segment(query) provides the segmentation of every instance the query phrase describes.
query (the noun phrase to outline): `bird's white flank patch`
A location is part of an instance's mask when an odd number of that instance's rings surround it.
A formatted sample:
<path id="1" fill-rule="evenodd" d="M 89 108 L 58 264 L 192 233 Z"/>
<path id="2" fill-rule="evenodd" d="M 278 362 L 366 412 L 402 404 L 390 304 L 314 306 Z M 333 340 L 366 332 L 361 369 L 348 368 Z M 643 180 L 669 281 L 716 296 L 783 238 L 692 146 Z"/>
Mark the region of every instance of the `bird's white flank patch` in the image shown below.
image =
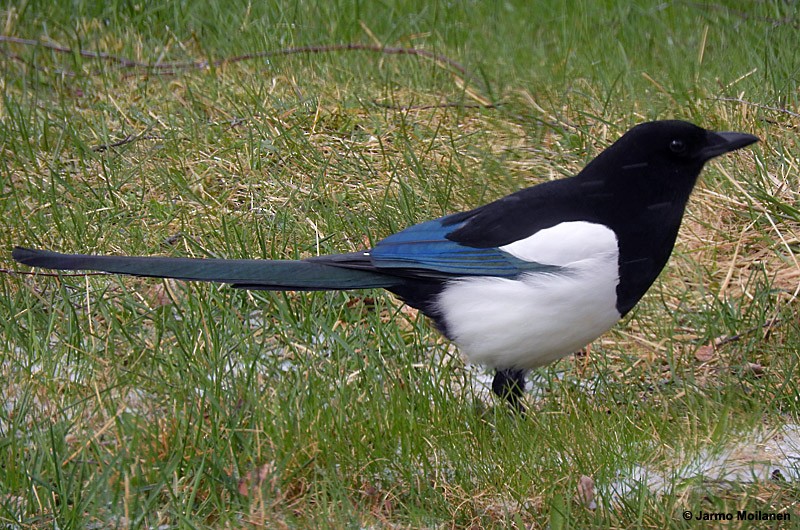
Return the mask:
<path id="1" fill-rule="evenodd" d="M 608 252 L 617 252 L 618 247 L 616 236 L 612 230 L 604 225 L 582 221 L 560 223 L 550 228 L 541 230 L 530 236 L 498 248 L 520 259 L 549 265 L 564 266 Z"/>
<path id="2" fill-rule="evenodd" d="M 520 259 L 559 266 L 561 271 L 531 272 L 514 279 L 491 277 L 466 278 L 449 282 L 439 297 L 438 304 L 451 336 L 471 361 L 499 368 L 531 368 L 543 365 L 575 352 L 607 331 L 619 320 L 620 314 L 616 308 L 616 288 L 619 282 L 617 241 L 613 232 L 604 226 L 585 222 L 572 222 L 561 224 L 506 246 L 502 249 Z"/>

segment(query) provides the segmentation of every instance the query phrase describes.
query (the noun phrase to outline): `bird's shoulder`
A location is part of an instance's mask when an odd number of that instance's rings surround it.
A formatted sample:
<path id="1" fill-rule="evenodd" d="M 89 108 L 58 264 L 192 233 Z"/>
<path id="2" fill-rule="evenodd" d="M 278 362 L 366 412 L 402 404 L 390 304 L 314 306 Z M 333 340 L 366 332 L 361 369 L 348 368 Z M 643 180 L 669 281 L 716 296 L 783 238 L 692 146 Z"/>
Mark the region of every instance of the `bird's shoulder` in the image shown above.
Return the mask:
<path id="1" fill-rule="evenodd" d="M 577 221 L 597 222 L 596 216 L 585 209 L 581 191 L 582 183 L 572 177 L 546 182 L 523 189 L 480 207 L 469 211 L 451 215 L 442 219 L 442 225 L 453 228 L 447 233 L 447 239 L 465 245 L 479 248 L 500 247 L 528 238 L 541 230 L 553 227 L 562 223 Z"/>
<path id="2" fill-rule="evenodd" d="M 553 243 L 547 229 L 558 226 L 563 229 L 554 236 L 561 240 L 565 232 L 573 232 L 577 227 L 580 240 L 595 236 L 573 223 L 577 221 L 590 224 L 592 220 L 583 218 L 573 198 L 578 194 L 570 191 L 570 179 L 562 179 L 524 189 L 473 210 L 457 213 L 414 225 L 380 241 L 368 254 L 372 265 L 379 268 L 426 270 L 425 274 L 462 275 L 479 275 L 513 277 L 526 272 L 551 272 L 568 261 L 564 256 L 573 256 L 575 251 L 564 253 L 558 248 L 564 246 L 586 246 L 574 237 L 568 237 L 561 243 Z M 548 249 L 547 255 L 559 254 L 560 258 L 555 262 L 544 263 L 537 259 L 542 248 Z"/>

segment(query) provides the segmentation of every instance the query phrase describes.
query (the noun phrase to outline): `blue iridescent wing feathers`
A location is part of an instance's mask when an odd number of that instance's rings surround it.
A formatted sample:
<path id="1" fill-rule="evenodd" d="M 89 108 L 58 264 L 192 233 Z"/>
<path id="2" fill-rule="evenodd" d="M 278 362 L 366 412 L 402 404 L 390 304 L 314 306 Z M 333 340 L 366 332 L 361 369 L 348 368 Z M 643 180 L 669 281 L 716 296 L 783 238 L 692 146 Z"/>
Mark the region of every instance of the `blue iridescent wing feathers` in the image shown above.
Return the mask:
<path id="1" fill-rule="evenodd" d="M 465 245 L 448 239 L 448 235 L 468 223 L 469 219 L 453 223 L 451 217 L 445 217 L 412 226 L 381 241 L 368 253 L 376 270 L 391 269 L 418 270 L 425 276 L 446 278 L 456 276 L 490 276 L 512 278 L 527 272 L 554 272 L 558 267 L 522 260 L 495 247 L 481 248 Z"/>

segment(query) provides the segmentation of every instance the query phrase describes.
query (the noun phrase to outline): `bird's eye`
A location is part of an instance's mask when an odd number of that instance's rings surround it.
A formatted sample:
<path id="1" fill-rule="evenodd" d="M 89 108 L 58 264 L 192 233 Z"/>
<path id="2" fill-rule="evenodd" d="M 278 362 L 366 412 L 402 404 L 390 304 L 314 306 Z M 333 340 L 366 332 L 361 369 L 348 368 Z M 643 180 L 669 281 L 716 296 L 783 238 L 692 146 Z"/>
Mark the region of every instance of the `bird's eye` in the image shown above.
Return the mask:
<path id="1" fill-rule="evenodd" d="M 669 149 L 674 153 L 680 155 L 685 153 L 687 149 L 686 143 L 684 141 L 677 139 L 673 139 L 669 145 Z"/>

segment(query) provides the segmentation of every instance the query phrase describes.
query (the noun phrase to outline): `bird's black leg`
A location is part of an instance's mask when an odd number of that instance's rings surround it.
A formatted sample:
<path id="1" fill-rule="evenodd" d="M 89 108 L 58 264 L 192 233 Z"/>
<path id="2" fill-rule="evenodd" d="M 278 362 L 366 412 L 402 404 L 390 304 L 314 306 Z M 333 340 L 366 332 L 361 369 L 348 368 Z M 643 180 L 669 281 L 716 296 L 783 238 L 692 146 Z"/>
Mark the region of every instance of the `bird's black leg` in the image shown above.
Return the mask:
<path id="1" fill-rule="evenodd" d="M 525 387 L 525 378 L 528 371 L 519 369 L 497 369 L 492 384 L 492 391 L 498 396 L 506 400 L 518 413 L 525 413 L 525 408 L 522 402 L 522 398 Z"/>

